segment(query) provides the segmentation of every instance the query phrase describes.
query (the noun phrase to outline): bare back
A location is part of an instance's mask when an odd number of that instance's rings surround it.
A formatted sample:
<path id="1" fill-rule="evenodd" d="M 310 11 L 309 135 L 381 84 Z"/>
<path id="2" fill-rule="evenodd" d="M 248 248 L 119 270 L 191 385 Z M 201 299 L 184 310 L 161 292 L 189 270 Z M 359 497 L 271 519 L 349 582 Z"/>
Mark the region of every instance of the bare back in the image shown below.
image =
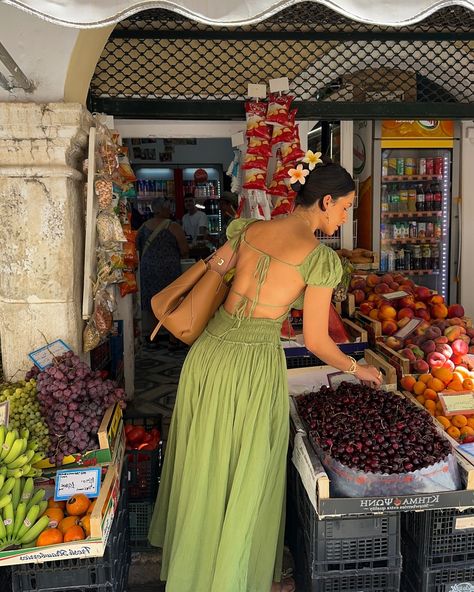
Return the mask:
<path id="1" fill-rule="evenodd" d="M 305 288 L 305 283 L 300 272 L 299 267 L 318 246 L 318 242 L 307 225 L 296 219 L 287 218 L 268 222 L 256 222 L 248 226 L 242 233 L 237 252 L 236 271 L 231 290 L 224 306 L 227 312 L 231 314 L 245 303 L 245 315 L 260 318 L 277 319 L 285 315 L 289 308 L 301 295 Z"/>

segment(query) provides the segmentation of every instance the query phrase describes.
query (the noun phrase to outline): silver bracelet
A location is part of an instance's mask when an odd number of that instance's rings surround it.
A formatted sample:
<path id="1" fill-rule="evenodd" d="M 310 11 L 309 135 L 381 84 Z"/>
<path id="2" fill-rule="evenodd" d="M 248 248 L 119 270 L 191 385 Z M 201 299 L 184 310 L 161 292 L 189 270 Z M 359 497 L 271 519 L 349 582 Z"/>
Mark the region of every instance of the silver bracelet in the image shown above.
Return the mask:
<path id="1" fill-rule="evenodd" d="M 346 370 L 343 372 L 350 374 L 355 375 L 357 371 L 357 363 L 355 359 L 353 357 L 349 356 L 348 357 L 351 362 L 351 365 L 348 370 Z"/>

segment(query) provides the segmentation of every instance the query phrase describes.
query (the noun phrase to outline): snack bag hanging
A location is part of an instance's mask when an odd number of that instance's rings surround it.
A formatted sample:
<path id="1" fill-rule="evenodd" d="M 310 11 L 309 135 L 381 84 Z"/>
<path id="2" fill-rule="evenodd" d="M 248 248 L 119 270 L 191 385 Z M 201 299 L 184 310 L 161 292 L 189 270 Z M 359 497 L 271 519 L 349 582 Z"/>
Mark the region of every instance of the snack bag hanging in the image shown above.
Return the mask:
<path id="1" fill-rule="evenodd" d="M 277 93 L 273 93 L 269 95 L 269 101 L 266 119 L 266 123 L 276 126 L 284 126 L 288 125 L 289 119 L 289 112 L 291 103 L 294 97 L 287 95 L 281 95 Z"/>
<path id="2" fill-rule="evenodd" d="M 290 142 L 290 144 L 293 140 L 295 135 L 295 121 L 297 109 L 290 110 L 288 121 L 286 125 L 282 126 L 274 126 L 272 134 L 271 143 L 273 146 L 279 143 Z"/>
<path id="3" fill-rule="evenodd" d="M 267 104 L 262 102 L 247 101 L 245 104 L 247 125 L 246 133 L 247 137 L 257 137 L 269 140 L 270 138 L 270 132 L 265 120 L 267 112 Z"/>
<path id="4" fill-rule="evenodd" d="M 256 155 L 269 158 L 272 153 L 269 140 L 265 138 L 251 137 L 248 140 L 247 155 Z"/>

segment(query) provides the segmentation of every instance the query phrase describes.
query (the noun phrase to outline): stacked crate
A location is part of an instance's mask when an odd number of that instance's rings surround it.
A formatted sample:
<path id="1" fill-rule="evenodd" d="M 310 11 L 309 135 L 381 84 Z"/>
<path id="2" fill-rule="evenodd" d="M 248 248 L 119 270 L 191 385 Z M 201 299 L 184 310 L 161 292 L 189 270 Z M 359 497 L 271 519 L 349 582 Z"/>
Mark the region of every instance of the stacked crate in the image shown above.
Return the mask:
<path id="1" fill-rule="evenodd" d="M 399 592 L 401 571 L 400 532 L 400 514 L 382 515 L 369 515 L 319 519 L 308 497 L 300 478 L 296 475 L 295 501 L 296 507 L 296 545 L 293 549 L 296 567 L 297 589 L 303 592 L 353 592 L 360 589 L 366 592 Z"/>
<path id="2" fill-rule="evenodd" d="M 402 589 L 406 592 L 458 592 L 466 590 L 474 590 L 474 508 L 463 512 L 452 509 L 405 513 L 402 519 L 402 552 L 405 559 L 405 567 L 402 582 Z"/>

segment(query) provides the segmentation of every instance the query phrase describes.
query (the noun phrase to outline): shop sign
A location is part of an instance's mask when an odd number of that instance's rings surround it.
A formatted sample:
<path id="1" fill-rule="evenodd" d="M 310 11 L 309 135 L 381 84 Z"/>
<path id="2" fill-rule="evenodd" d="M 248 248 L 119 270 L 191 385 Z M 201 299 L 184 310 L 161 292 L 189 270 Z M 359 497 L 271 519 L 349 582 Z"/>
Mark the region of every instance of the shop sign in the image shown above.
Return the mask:
<path id="1" fill-rule="evenodd" d="M 58 339 L 28 354 L 28 356 L 37 367 L 42 371 L 53 363 L 55 359 L 72 350 L 62 339 Z"/>
<path id="2" fill-rule="evenodd" d="M 442 405 L 445 416 L 451 416 L 459 414 L 464 415 L 474 415 L 474 391 L 460 391 L 453 393 L 442 391 L 437 394 Z"/>
<path id="3" fill-rule="evenodd" d="M 452 138 L 454 133 L 453 121 L 444 120 L 440 121 L 436 120 L 386 120 L 382 122 L 382 139 L 412 138 L 427 139 Z"/>
<path id="4" fill-rule="evenodd" d="M 56 475 L 55 482 L 55 487 L 54 500 L 57 501 L 67 500 L 72 496 L 80 493 L 85 495 L 90 498 L 95 498 L 99 496 L 101 481 L 101 468 L 90 468 L 92 469 L 68 470 L 59 470 Z"/>

